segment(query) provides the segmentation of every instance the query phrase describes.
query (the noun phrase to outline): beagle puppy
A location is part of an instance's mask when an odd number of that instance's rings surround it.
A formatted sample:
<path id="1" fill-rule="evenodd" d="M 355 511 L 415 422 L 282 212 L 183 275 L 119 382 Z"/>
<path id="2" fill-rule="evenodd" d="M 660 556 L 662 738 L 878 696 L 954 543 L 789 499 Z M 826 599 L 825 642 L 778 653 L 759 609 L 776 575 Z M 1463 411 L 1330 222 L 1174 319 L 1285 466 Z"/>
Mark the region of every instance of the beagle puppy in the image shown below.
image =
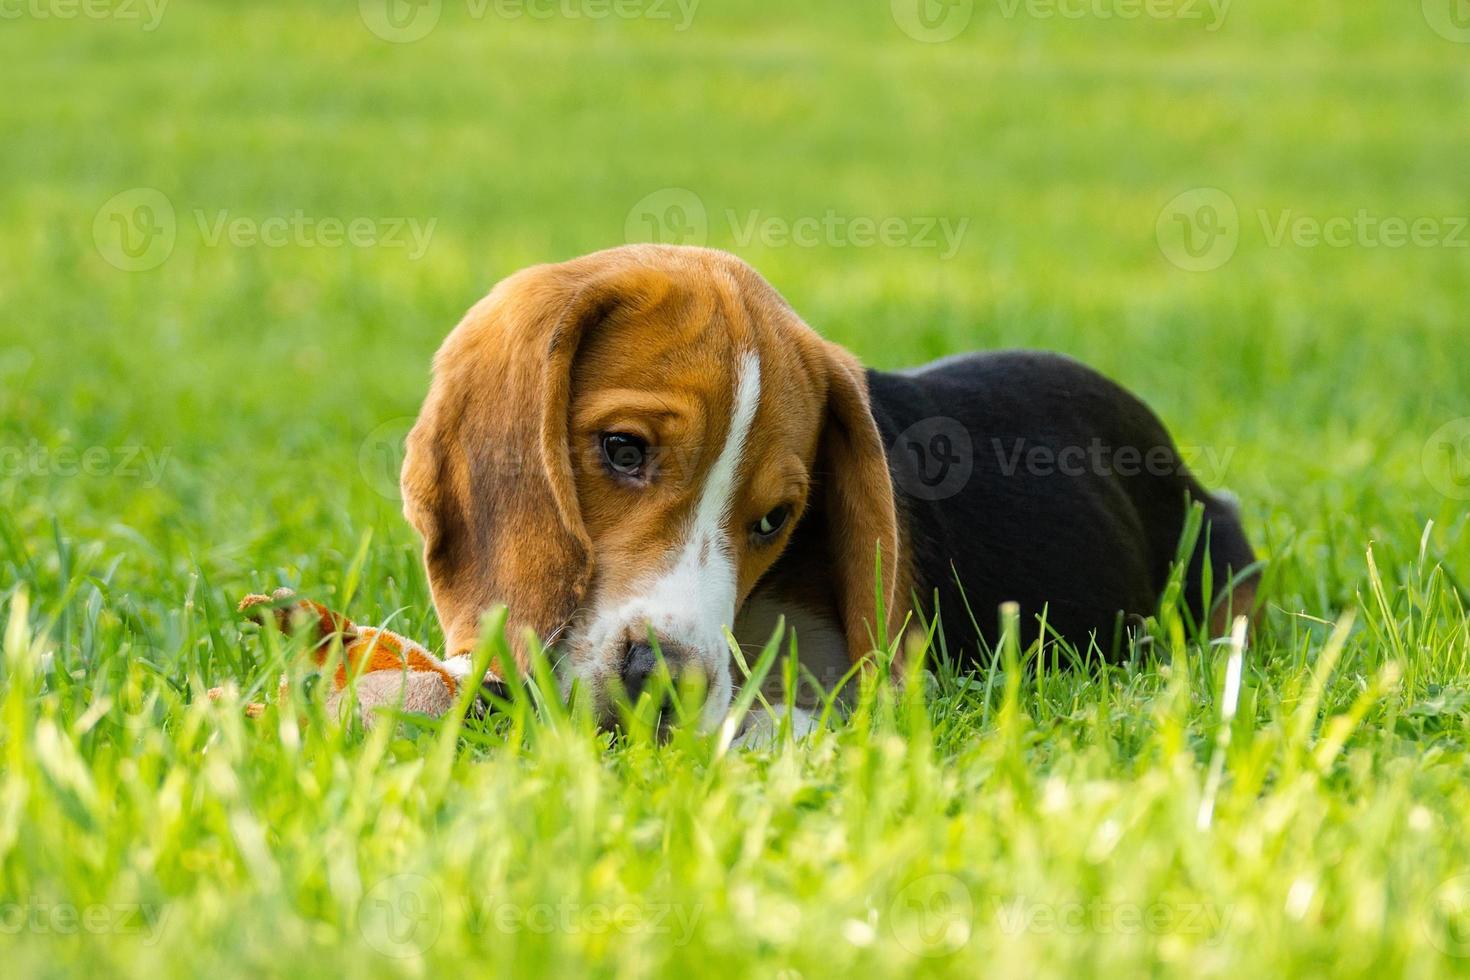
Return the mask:
<path id="1" fill-rule="evenodd" d="M 1186 597 L 1199 623 L 1214 615 L 1217 627 L 1253 601 L 1253 580 L 1235 583 L 1223 606 L 1214 593 L 1255 562 L 1233 506 L 1205 491 L 1187 471 L 1163 426 L 1141 402 L 1100 375 L 1059 355 L 1020 352 L 967 355 L 899 374 L 865 370 L 853 355 L 815 333 L 753 268 L 728 253 L 700 248 L 634 244 L 514 273 L 471 309 L 436 353 L 430 390 L 408 441 L 401 482 L 406 516 L 420 534 L 432 596 L 452 658 L 474 647 L 485 610 L 506 603 L 514 652 L 524 665 L 527 629 L 552 648 L 563 682 L 580 681 L 610 724 L 616 688 L 635 698 L 652 677 L 659 651 L 673 673 L 699 672 L 706 686 L 700 724 L 715 727 L 732 703 L 732 665 L 727 630 L 742 644 L 763 645 L 781 615 L 796 634 L 801 664 L 823 684 L 833 683 L 904 629 L 933 624 L 950 654 L 972 665 L 996 640 L 997 606 L 1013 599 L 1022 607 L 1023 644 L 1046 632 L 1114 654 L 1120 617 L 1152 614 L 1166 585 L 1190 501 L 1202 503 L 1207 527 L 1187 569 Z"/>

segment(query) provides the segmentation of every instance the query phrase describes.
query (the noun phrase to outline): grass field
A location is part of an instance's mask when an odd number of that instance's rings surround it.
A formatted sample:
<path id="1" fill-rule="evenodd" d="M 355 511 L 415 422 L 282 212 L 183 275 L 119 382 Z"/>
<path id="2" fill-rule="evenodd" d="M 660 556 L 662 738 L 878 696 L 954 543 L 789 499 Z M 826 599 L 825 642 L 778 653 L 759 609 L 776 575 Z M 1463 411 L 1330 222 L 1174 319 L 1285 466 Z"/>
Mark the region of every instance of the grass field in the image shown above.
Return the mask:
<path id="1" fill-rule="evenodd" d="M 1469 20 L 1460 0 L 1262 3 L 835 0 L 464 2 L 86 4 L 17 0 L 0 13 L 0 870 L 0 974 L 309 976 L 327 967 L 385 974 L 846 976 L 1441 976 L 1470 969 L 1470 335 Z M 1211 485 L 1233 489 L 1268 565 L 1266 614 L 1233 702 L 1228 650 L 1182 643 L 1164 615 L 1150 656 L 1095 674 L 997 670 L 968 681 L 941 670 L 804 743 L 731 754 L 693 736 L 609 745 L 576 720 L 530 715 L 343 731 L 288 704 L 259 724 L 201 698 L 209 685 L 273 686 L 281 653 L 242 631 L 231 610 L 241 594 L 282 584 L 427 641 L 440 640 L 412 533 L 397 512 L 397 446 L 426 389 L 429 356 L 462 310 L 518 267 L 647 237 L 727 247 L 758 266 L 816 328 L 883 368 L 966 349 L 1024 345 L 1062 350 L 1096 365 L 1150 400 Z"/>

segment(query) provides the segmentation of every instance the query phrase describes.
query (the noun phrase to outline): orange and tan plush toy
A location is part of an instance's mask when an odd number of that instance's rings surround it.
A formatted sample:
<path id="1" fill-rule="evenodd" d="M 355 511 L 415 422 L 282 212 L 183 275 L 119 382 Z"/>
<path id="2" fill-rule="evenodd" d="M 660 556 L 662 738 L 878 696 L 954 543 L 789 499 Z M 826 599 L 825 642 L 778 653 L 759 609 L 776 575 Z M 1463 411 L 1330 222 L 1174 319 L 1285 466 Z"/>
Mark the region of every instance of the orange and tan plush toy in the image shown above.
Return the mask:
<path id="1" fill-rule="evenodd" d="M 327 711 L 337 714 L 350 677 L 356 677 L 356 698 L 362 722 L 370 727 L 378 708 L 393 708 L 440 717 L 453 707 L 472 665 L 468 654 L 440 660 L 419 644 L 387 629 L 361 626 L 311 600 L 297 598 L 291 590 L 282 588 L 269 596 L 257 594 L 245 596 L 238 609 L 259 623 L 268 609 L 282 632 L 291 636 L 301 634 L 313 641 L 310 654 L 319 668 L 325 668 L 335 638 L 341 641 L 341 653 L 326 701 Z M 254 718 L 264 712 L 264 704 L 249 704 L 246 713 Z M 212 688 L 208 693 L 212 700 L 223 696 L 224 688 Z M 282 696 L 287 692 L 283 681 Z"/>

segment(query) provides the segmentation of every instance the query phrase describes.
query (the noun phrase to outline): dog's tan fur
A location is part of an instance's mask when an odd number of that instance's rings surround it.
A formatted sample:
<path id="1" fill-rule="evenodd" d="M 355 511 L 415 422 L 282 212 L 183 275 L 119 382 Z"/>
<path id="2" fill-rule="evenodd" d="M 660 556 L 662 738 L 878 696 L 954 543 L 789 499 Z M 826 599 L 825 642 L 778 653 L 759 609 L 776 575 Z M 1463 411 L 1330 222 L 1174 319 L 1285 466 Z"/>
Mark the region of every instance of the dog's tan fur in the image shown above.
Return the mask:
<path id="1" fill-rule="evenodd" d="M 437 353 L 429 396 L 411 434 L 402 476 L 406 516 L 420 533 L 435 604 L 452 654 L 469 649 L 477 639 L 481 614 L 496 603 L 508 604 L 518 656 L 522 629 L 552 641 L 562 637 L 594 597 L 604 600 L 634 591 L 669 553 L 730 426 L 736 358 L 752 352 L 760 359 L 761 391 L 725 529 L 736 564 L 740 604 L 779 557 L 803 511 L 820 505 L 830 529 L 824 569 L 854 663 L 888 638 L 876 636 L 874 558 L 882 549 L 882 592 L 889 624 L 903 622 L 909 578 L 883 445 L 871 416 L 864 373 L 853 356 L 816 335 L 751 267 L 724 252 L 691 248 L 628 246 L 513 274 L 470 310 Z M 637 433 L 659 449 L 654 475 L 645 487 L 621 484 L 599 465 L 598 434 L 610 430 Z M 745 529 L 778 504 L 791 506 L 792 516 L 773 543 L 754 543 Z"/>

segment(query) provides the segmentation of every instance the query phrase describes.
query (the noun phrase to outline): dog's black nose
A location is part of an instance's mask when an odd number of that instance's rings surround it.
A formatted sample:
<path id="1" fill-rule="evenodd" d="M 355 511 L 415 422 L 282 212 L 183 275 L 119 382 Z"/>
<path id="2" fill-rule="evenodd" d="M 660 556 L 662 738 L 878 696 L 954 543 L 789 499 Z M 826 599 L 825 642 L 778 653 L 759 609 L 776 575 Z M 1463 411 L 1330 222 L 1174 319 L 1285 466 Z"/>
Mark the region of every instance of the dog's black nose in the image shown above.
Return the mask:
<path id="1" fill-rule="evenodd" d="M 644 643 L 633 643 L 628 647 L 622 671 L 622 681 L 625 692 L 630 703 L 636 703 L 640 695 L 651 683 L 658 669 L 658 656 L 651 645 Z M 678 659 L 670 653 L 665 653 L 665 662 L 668 666 L 671 678 L 677 678 Z"/>

